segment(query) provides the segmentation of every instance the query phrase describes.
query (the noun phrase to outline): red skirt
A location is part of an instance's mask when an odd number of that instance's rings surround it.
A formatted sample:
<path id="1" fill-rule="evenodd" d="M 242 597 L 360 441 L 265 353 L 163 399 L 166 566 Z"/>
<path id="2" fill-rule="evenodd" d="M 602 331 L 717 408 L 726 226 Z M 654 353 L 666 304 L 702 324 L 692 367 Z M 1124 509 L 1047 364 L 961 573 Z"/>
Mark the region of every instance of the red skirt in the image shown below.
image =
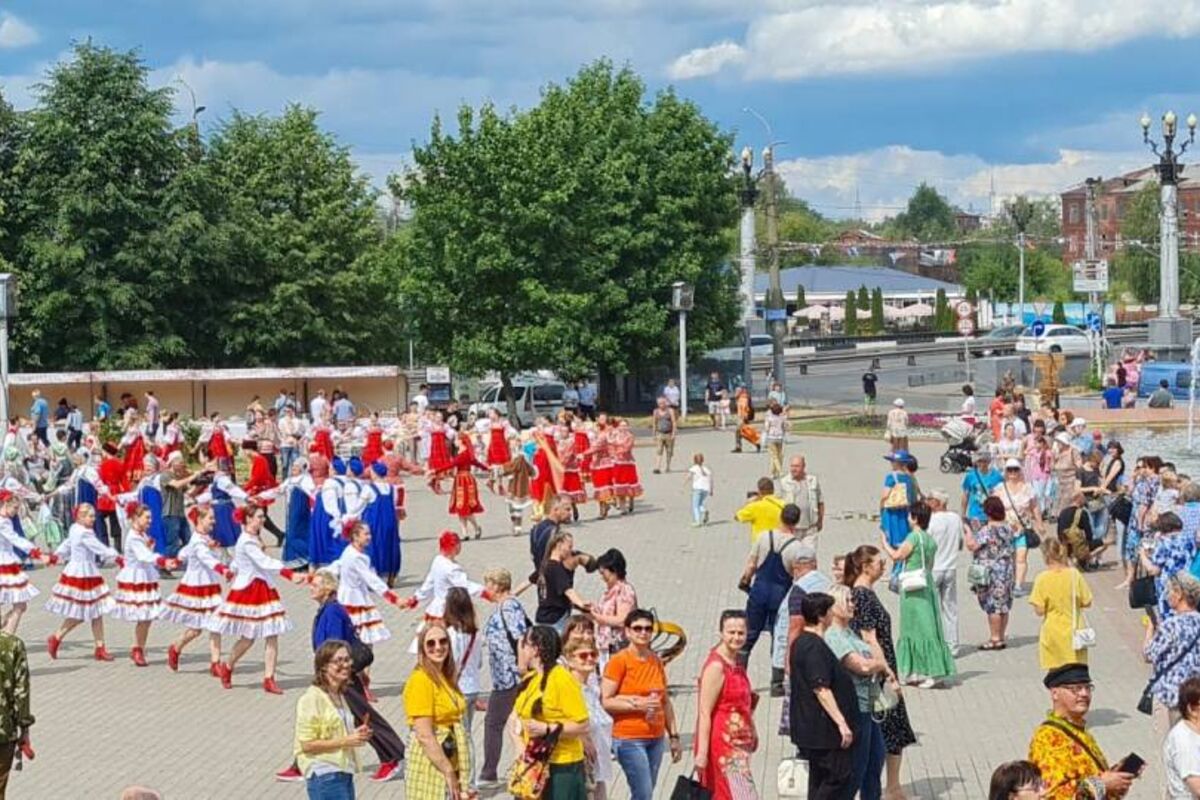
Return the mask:
<path id="1" fill-rule="evenodd" d="M 487 453 L 487 462 L 489 466 L 505 466 L 511 459 L 510 449 L 506 437 L 506 429 L 502 428 L 493 428 L 490 432 L 490 438 Z"/>
<path id="2" fill-rule="evenodd" d="M 484 510 L 480 502 L 478 484 L 475 478 L 467 471 L 457 473 L 455 477 L 453 488 L 450 494 L 449 512 L 463 518 L 482 513 Z"/>
<path id="3" fill-rule="evenodd" d="M 592 472 L 593 494 L 595 500 L 602 502 L 606 502 L 612 499 L 614 495 L 613 490 L 613 466 L 609 466 L 595 467 Z"/>
<path id="4" fill-rule="evenodd" d="M 582 481 L 579 470 L 568 470 L 564 472 L 561 494 L 567 496 L 575 503 L 580 503 L 587 502 L 587 494 Z"/>
<path id="5" fill-rule="evenodd" d="M 591 479 L 591 466 L 593 457 L 589 454 L 578 456 L 579 469 L 581 480 L 585 483 Z M 590 449 L 591 443 L 587 434 L 583 432 L 574 432 L 574 439 L 575 452 L 578 454 L 585 454 Z"/>
<path id="6" fill-rule="evenodd" d="M 428 471 L 433 474 L 437 474 L 447 472 L 453 468 L 453 459 L 450 454 L 447 439 L 445 433 L 431 433 L 430 442 L 430 451 L 428 461 Z"/>
<path id="7" fill-rule="evenodd" d="M 373 430 L 368 432 L 366 443 L 362 452 L 361 458 L 364 464 L 368 466 L 383 456 L 382 439 L 382 431 Z"/>
<path id="8" fill-rule="evenodd" d="M 614 494 L 619 497 L 640 497 L 643 492 L 635 462 L 616 463 L 613 468 L 612 489 Z"/>
<path id="9" fill-rule="evenodd" d="M 322 454 L 327 460 L 332 461 L 334 454 L 334 448 L 331 433 L 328 429 L 318 429 L 314 434 L 313 441 L 311 448 L 312 451 Z"/>

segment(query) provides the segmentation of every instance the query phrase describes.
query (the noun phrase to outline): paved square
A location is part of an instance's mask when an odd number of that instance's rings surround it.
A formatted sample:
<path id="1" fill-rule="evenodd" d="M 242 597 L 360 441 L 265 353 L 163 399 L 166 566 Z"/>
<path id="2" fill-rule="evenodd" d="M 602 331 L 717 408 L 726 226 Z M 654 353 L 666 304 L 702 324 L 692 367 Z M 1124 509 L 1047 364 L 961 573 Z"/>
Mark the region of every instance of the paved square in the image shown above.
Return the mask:
<path id="1" fill-rule="evenodd" d="M 313 607 L 303 588 L 281 588 L 296 630 L 282 640 L 279 682 L 288 694 L 279 698 L 261 692 L 261 646 L 243 660 L 231 692 L 207 675 L 204 641 L 193 643 L 176 675 L 165 666 L 165 648 L 177 630 L 158 622 L 150 635 L 149 668 L 138 669 L 127 659 L 133 626 L 108 620 L 108 644 L 118 661 L 107 665 L 93 662 L 86 627 L 71 633 L 55 663 L 45 654 L 45 639 L 59 621 L 41 608 L 58 568 L 36 570 L 32 579 L 42 591 L 22 623 L 33 673 L 34 744 L 39 757 L 10 781 L 10 797 L 79 800 L 116 797 L 123 786 L 138 782 L 157 788 L 168 798 L 303 798 L 303 786 L 274 783 L 272 773 L 289 762 L 295 700 L 311 678 L 310 625 Z M 648 447 L 637 451 L 646 493 L 633 516 L 594 522 L 595 507 L 582 507 L 583 522 L 573 527 L 579 548 L 595 553 L 617 546 L 627 555 L 630 579 L 643 603 L 687 628 L 688 650 L 668 668 L 687 750 L 695 716 L 695 679 L 708 648 L 715 643 L 715 623 L 721 609 L 745 605 L 736 586 L 748 543 L 746 527 L 728 520 L 768 465 L 767 454 L 731 455 L 732 434 L 691 431 L 680 436 L 673 473 L 653 476 Z M 910 715 L 920 743 L 905 752 L 904 775 L 910 798 L 984 798 L 992 769 L 1002 761 L 1024 757 L 1030 735 L 1049 705 L 1037 661 L 1037 618 L 1020 599 L 1013 613 L 1009 649 L 994 654 L 973 650 L 986 636 L 985 618 L 965 588 L 965 557 L 960 564 L 960 614 L 964 652 L 958 661 L 961 683 L 947 690 L 907 691 Z M 1088 576 L 1098 598 L 1091 619 L 1100 639 L 1091 664 L 1098 690 L 1089 720 L 1110 761 L 1138 751 L 1151 765 L 1131 798 L 1159 796 L 1160 749 L 1147 718 L 1133 710 L 1148 674 L 1139 652 L 1142 631 L 1138 619 L 1111 588 L 1120 578 L 1110 571 Z M 824 487 L 829 518 L 818 548 L 823 571 L 833 554 L 879 540 L 876 524 L 865 517 L 876 507 L 885 470 L 882 441 L 793 436 L 787 454 L 805 453 Z M 413 662 L 406 647 L 420 615 L 384 607 L 394 639 L 378 648 L 373 687 L 381 697 L 378 711 L 402 729 L 401 688 Z M 404 547 L 404 586 L 407 591 L 422 578 L 441 530 L 449 526 L 445 497 L 435 497 L 413 479 Z M 474 578 L 490 566 L 505 566 L 518 576 L 529 572 L 528 541 L 509 536 L 502 501 L 485 495 L 484 540 L 466 544 L 461 560 Z M 781 701 L 767 699 L 768 641 L 756 647 L 750 676 L 763 693 L 757 716 L 762 746 L 754 761 L 762 798 L 775 797 L 775 768 L 790 746 L 776 733 Z M 711 525 L 701 530 L 689 527 L 690 494 L 682 472 L 695 451 L 703 451 L 716 476 Z M 941 444 L 916 442 L 912 450 L 926 467 L 918 474 L 923 488 L 945 487 L 957 499 L 957 479 L 934 472 Z M 403 781 L 375 786 L 360 776 L 356 784 L 360 798 L 403 798 Z M 680 769 L 691 769 L 687 757 L 660 777 L 658 795 L 666 798 Z M 598 598 L 602 590 L 597 577 L 581 575 L 577 587 L 585 597 Z M 884 590 L 882 597 L 896 615 L 895 599 Z M 621 782 L 611 796 L 629 796 Z M 360 751 L 373 769 L 373 751 Z"/>

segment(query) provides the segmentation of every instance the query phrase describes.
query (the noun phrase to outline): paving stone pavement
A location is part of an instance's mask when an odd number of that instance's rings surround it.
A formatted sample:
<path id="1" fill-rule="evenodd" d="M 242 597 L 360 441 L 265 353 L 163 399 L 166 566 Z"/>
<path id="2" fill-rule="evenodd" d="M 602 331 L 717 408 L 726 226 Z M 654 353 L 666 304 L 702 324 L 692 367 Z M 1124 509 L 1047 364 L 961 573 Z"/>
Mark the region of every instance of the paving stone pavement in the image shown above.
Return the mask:
<path id="1" fill-rule="evenodd" d="M 37 759 L 10 780 L 10 798 L 116 798 L 123 786 L 136 782 L 158 788 L 168 798 L 303 798 L 303 786 L 274 783 L 272 773 L 289 762 L 295 700 L 311 678 L 310 624 L 313 604 L 302 587 L 281 588 L 296 629 L 282 640 L 279 682 L 288 694 L 280 698 L 261 692 L 261 648 L 252 651 L 239 667 L 233 691 L 225 691 L 206 673 L 207 653 L 200 640 L 186 652 L 178 675 L 165 667 L 165 648 L 177 631 L 167 623 L 156 624 L 150 635 L 149 668 L 137 669 L 127 660 L 133 626 L 109 620 L 108 643 L 118 660 L 108 665 L 90 661 L 90 638 L 82 627 L 69 636 L 56 663 L 49 660 L 43 643 L 58 621 L 41 608 L 57 569 L 39 569 L 32 578 L 41 591 L 20 627 L 30 647 Z M 707 650 L 715 641 L 715 623 L 721 609 L 745 604 L 735 585 L 748 547 L 747 529 L 730 518 L 767 466 L 767 454 L 730 454 L 731 434 L 689 431 L 680 437 L 673 473 L 651 475 L 649 448 L 637 450 L 646 493 L 632 516 L 596 523 L 594 507 L 582 508 L 583 521 L 574 527 L 579 548 L 595 553 L 616 546 L 628 556 L 630 578 L 643 603 L 686 628 L 690 640 L 686 652 L 668 668 L 687 750 L 695 717 L 695 679 Z M 1024 757 L 1030 735 L 1049 704 L 1037 662 L 1037 619 L 1021 600 L 1013 616 L 1009 649 L 994 654 L 973 649 L 986 635 L 986 620 L 965 587 L 965 558 L 960 567 L 960 619 L 964 651 L 958 661 L 959 683 L 948 690 L 907 690 L 909 711 L 920 742 L 905 752 L 903 775 L 910 799 L 985 798 L 991 770 L 1002 761 Z M 1098 693 L 1089 719 L 1110 761 L 1136 750 L 1151 764 L 1131 798 L 1158 796 L 1160 750 L 1149 721 L 1134 710 L 1148 671 L 1140 658 L 1141 623 L 1111 588 L 1119 578 L 1111 570 L 1088 576 L 1098 600 L 1090 618 L 1100 638 L 1091 663 Z M 882 442 L 806 436 L 787 444 L 788 455 L 803 452 L 824 486 L 829 520 L 818 547 L 825 571 L 833 554 L 879 538 L 876 524 L 865 517 L 876 507 L 885 470 Z M 413 662 L 406 649 L 419 615 L 386 607 L 384 615 L 396 638 L 378 647 L 373 687 L 381 697 L 378 712 L 403 729 L 400 692 Z M 403 588 L 412 590 L 434 553 L 438 532 L 447 527 L 446 502 L 410 480 L 410 518 L 405 527 Z M 507 566 L 517 577 L 529 571 L 528 541 L 508 535 L 502 503 L 485 495 L 484 541 L 467 543 L 461 561 L 475 578 L 491 565 Z M 766 697 L 769 640 L 763 640 L 754 653 L 750 674 L 763 696 L 757 715 L 762 745 L 753 762 L 762 798 L 775 798 L 775 768 L 790 747 L 776 732 L 782 702 Z M 711 525 L 700 530 L 689 527 L 690 494 L 683 471 L 695 451 L 703 451 L 716 476 Z M 378 786 L 358 778 L 359 798 L 403 798 L 403 781 Z M 665 764 L 657 796 L 667 798 L 678 774 L 691 766 L 687 757 L 678 765 Z M 924 488 L 957 489 L 955 479 L 924 468 L 918 475 Z M 913 450 L 925 465 L 936 465 L 941 445 L 921 442 Z M 596 576 L 581 576 L 576 586 L 585 597 L 598 597 L 603 589 Z M 610 797 L 629 797 L 620 779 Z M 374 753 L 362 749 L 369 770 L 374 768 Z M 883 591 L 884 601 L 895 611 L 894 597 Z"/>

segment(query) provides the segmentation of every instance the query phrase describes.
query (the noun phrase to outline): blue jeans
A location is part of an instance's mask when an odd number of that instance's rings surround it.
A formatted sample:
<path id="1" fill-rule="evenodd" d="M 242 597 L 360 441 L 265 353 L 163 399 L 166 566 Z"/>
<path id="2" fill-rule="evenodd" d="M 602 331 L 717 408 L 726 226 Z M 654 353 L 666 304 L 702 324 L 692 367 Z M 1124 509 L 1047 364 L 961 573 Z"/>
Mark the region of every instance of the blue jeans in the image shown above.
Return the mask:
<path id="1" fill-rule="evenodd" d="M 191 538 L 186 518 L 173 516 L 164 516 L 162 521 L 165 529 L 167 557 L 176 557 L 181 547 Z"/>
<path id="2" fill-rule="evenodd" d="M 284 479 L 290 476 L 291 466 L 298 457 L 299 452 L 297 447 L 280 447 L 281 464 L 280 465 L 280 480 Z"/>
<path id="3" fill-rule="evenodd" d="M 859 793 L 860 800 L 880 800 L 882 794 L 881 777 L 886 755 L 884 742 L 880 725 L 872 719 L 871 712 L 860 712 L 853 728 L 854 740 L 852 744 L 853 777 L 852 784 Z"/>
<path id="4" fill-rule="evenodd" d="M 692 489 L 692 511 L 693 521 L 697 524 L 704 523 L 705 505 L 710 492 L 699 489 Z"/>
<path id="5" fill-rule="evenodd" d="M 355 800 L 355 794 L 352 774 L 344 772 L 335 772 L 321 775 L 308 777 L 306 781 L 306 789 L 309 800 Z"/>
<path id="6" fill-rule="evenodd" d="M 632 800 L 652 800 L 653 792 L 666 743 L 665 738 L 656 739 L 614 739 L 615 754 L 629 785 Z"/>

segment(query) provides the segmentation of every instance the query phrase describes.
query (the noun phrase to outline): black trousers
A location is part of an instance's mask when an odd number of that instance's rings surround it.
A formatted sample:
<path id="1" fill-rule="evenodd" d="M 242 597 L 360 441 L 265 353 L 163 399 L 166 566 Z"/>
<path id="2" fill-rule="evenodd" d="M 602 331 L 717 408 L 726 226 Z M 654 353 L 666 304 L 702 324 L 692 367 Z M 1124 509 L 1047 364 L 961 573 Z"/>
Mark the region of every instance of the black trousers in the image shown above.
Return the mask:
<path id="1" fill-rule="evenodd" d="M 807 758 L 809 763 L 808 790 L 808 800 L 852 800 L 858 787 L 852 785 L 852 750 L 847 748 L 831 750 L 804 750 L 800 756 Z"/>
<path id="2" fill-rule="evenodd" d="M 484 722 L 484 758 L 479 774 L 480 781 L 496 780 L 498 776 L 498 766 L 501 759 L 504 737 L 504 727 L 511 713 L 520 689 L 519 685 L 503 690 L 493 690 L 489 697 Z"/>
<path id="3" fill-rule="evenodd" d="M 368 742 L 377 755 L 381 764 L 403 760 L 406 751 L 403 742 L 389 723 L 369 702 L 366 698 L 359 676 L 355 675 L 343 692 L 347 705 L 357 724 L 361 724 L 368 713 L 370 715 L 369 722 L 372 734 Z"/>
<path id="4" fill-rule="evenodd" d="M 122 551 L 120 533 L 121 535 L 120 526 L 116 510 L 100 512 L 101 526 L 101 530 L 107 544 L 120 552 Z"/>

